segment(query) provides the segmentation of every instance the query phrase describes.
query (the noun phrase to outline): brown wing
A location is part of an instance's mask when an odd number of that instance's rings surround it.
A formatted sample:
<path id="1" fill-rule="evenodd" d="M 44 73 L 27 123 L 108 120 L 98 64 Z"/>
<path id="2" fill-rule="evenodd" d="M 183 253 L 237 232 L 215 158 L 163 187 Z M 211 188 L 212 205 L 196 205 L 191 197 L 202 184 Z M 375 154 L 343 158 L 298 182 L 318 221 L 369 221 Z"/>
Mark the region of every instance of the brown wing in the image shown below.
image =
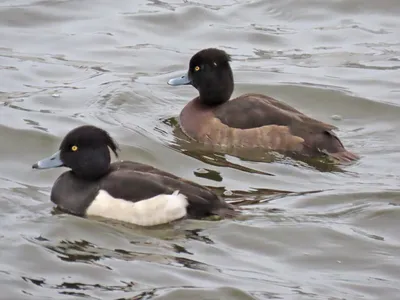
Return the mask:
<path id="1" fill-rule="evenodd" d="M 223 124 L 230 128 L 236 128 L 236 136 L 241 136 L 242 138 L 246 135 L 255 140 L 257 136 L 264 145 L 273 150 L 288 150 L 301 151 L 308 154 L 325 153 L 335 153 L 345 151 L 344 147 L 340 140 L 332 131 L 336 127 L 309 117 L 290 106 L 284 103 L 263 95 L 253 94 L 247 94 L 231 100 L 215 109 L 215 117 Z"/>
<path id="2" fill-rule="evenodd" d="M 224 124 L 233 128 L 247 129 L 265 126 L 268 125 L 278 125 L 287 126 L 291 129 L 293 129 L 301 124 L 302 131 L 307 128 L 313 131 L 329 131 L 337 128 L 336 127 L 314 119 L 309 117 L 290 106 L 284 103 L 267 96 L 255 94 L 247 94 L 231 100 L 215 109 L 215 116 Z"/>

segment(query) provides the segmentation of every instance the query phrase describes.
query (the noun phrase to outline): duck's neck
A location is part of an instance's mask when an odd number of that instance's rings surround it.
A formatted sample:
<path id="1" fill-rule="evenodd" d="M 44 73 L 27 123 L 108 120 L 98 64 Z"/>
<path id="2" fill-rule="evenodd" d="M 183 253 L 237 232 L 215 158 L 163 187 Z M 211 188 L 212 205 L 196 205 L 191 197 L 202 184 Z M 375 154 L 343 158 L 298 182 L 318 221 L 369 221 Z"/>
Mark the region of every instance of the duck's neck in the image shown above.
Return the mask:
<path id="1" fill-rule="evenodd" d="M 201 95 L 197 98 L 200 104 L 206 107 L 215 107 L 223 104 L 228 101 L 229 101 L 229 97 L 228 99 L 224 99 L 219 97 L 205 97 Z"/>
<path id="2" fill-rule="evenodd" d="M 96 181 L 108 174 L 110 172 L 110 168 L 101 170 L 97 170 L 94 172 L 87 172 L 87 171 L 83 173 L 79 171 L 78 172 L 75 170 L 71 170 L 71 173 L 75 175 L 74 176 L 82 180 L 87 181 Z"/>
<path id="3" fill-rule="evenodd" d="M 199 98 L 201 103 L 207 106 L 218 106 L 228 101 L 229 101 L 230 98 L 233 92 L 234 87 L 233 84 L 229 84 L 231 85 L 221 85 L 215 86 L 205 89 L 200 88 L 199 91 Z"/>
<path id="4" fill-rule="evenodd" d="M 85 166 L 72 169 L 73 174 L 77 177 L 84 180 L 89 181 L 96 181 L 100 178 L 104 177 L 105 176 L 109 173 L 111 169 L 110 166 L 110 162 L 106 160 L 102 161 L 97 161 L 96 165 L 95 163 L 94 165 L 93 161 Z"/>

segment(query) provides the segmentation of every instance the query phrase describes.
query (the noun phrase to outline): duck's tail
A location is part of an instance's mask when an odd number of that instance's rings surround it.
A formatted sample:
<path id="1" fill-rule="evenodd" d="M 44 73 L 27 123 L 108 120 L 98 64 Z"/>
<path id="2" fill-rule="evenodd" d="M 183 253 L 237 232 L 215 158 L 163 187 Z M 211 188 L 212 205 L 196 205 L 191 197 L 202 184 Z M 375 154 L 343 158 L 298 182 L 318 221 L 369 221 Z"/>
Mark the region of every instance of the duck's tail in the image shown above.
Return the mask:
<path id="1" fill-rule="evenodd" d="M 317 135 L 314 146 L 320 151 L 325 154 L 339 164 L 346 163 L 354 162 L 360 158 L 358 155 L 347 150 L 346 149 L 341 141 L 337 135 L 333 131 L 329 130 L 330 131 L 324 131 L 321 135 Z"/>
<path id="2" fill-rule="evenodd" d="M 334 153 L 327 153 L 327 155 L 335 160 L 340 163 L 350 163 L 360 159 L 360 155 L 359 157 L 358 155 L 346 150 L 345 150 Z"/>
<path id="3" fill-rule="evenodd" d="M 240 213 L 238 209 L 240 209 L 239 208 L 229 203 L 225 203 L 225 205 L 221 207 L 219 207 L 213 210 L 212 213 L 213 215 L 217 215 L 223 218 L 233 218 L 239 215 Z"/>

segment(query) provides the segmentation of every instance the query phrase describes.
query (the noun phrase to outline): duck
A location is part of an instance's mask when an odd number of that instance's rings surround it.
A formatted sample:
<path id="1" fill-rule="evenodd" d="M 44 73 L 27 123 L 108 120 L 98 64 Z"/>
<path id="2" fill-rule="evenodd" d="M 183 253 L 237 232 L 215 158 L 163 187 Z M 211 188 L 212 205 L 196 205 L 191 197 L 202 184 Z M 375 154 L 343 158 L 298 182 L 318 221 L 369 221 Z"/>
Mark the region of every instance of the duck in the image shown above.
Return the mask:
<path id="1" fill-rule="evenodd" d="M 184 106 L 179 116 L 179 126 L 189 139 L 208 146 L 214 146 L 224 150 L 245 149 L 260 149 L 267 152 L 271 151 L 296 154 L 308 157 L 327 157 L 338 163 L 351 162 L 359 159 L 358 155 L 347 150 L 337 135 L 333 132 L 337 127 L 312 118 L 287 104 L 266 95 L 255 93 L 244 94 L 230 100 L 234 89 L 234 76 L 230 65 L 231 56 L 223 50 L 215 48 L 207 48 L 199 51 L 191 57 L 186 74 L 168 80 L 168 86 L 192 85 L 200 94 Z"/>
<path id="2" fill-rule="evenodd" d="M 211 216 L 232 217 L 238 213 L 234 206 L 226 202 L 216 194 L 208 188 L 146 164 L 130 161 L 119 160 L 111 164 L 111 152 L 118 158 L 119 146 L 106 130 L 90 125 L 82 125 L 68 132 L 61 142 L 59 149 L 52 155 L 37 162 L 32 165 L 33 169 L 45 169 L 65 167 L 70 169 L 60 175 L 55 182 L 51 190 L 50 199 L 61 211 L 78 216 L 84 217 L 95 216 L 116 220 L 141 226 L 154 226 L 168 223 L 185 218 L 198 219 Z"/>

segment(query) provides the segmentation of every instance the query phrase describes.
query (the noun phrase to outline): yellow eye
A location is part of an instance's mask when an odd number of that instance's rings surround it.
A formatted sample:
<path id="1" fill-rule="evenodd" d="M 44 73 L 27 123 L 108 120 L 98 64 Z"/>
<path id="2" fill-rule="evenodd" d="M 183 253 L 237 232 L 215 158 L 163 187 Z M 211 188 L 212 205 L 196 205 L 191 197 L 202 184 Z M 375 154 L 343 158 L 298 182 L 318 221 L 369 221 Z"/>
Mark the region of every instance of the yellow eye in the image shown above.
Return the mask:
<path id="1" fill-rule="evenodd" d="M 200 70 L 200 68 L 201 67 L 197 66 L 194 68 L 194 72 L 195 70 L 196 72 Z"/>
<path id="2" fill-rule="evenodd" d="M 78 150 L 78 147 L 74 145 L 74 146 L 71 147 L 71 150 L 75 152 L 76 151 Z"/>

